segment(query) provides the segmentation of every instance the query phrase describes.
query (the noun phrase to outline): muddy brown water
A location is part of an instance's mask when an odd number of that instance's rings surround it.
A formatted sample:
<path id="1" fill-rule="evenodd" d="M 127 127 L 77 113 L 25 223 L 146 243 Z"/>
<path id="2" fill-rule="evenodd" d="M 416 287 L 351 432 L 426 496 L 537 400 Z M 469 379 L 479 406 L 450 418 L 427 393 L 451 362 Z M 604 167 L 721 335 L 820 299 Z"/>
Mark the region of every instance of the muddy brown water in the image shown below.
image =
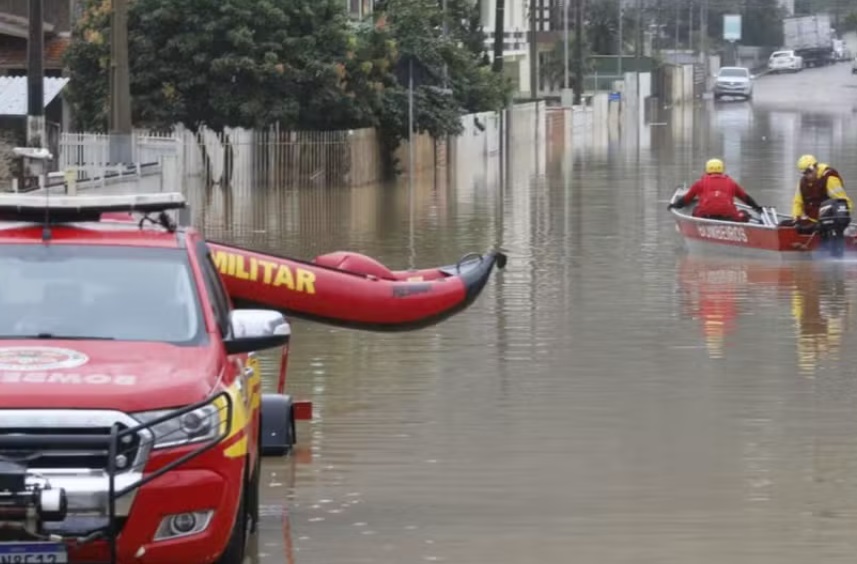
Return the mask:
<path id="1" fill-rule="evenodd" d="M 505 186 L 488 177 L 448 188 L 425 180 L 417 186 L 413 254 L 419 266 L 451 262 L 464 253 L 500 246 L 509 252 L 508 270 L 497 274 L 471 309 L 431 329 L 394 335 L 346 331 L 295 319 L 289 375 L 292 394 L 315 402 L 316 420 L 298 427 L 300 446 L 295 456 L 265 464 L 262 533 L 255 539 L 260 561 L 309 564 L 438 562 L 463 563 L 761 563 L 852 562 L 857 542 L 857 377 L 853 325 L 857 264 L 783 266 L 757 261 L 685 256 L 665 207 L 674 185 L 696 178 L 708 156 L 724 157 L 729 171 L 762 203 L 787 211 L 797 178 L 794 164 L 800 153 L 811 152 L 842 170 L 848 186 L 857 186 L 857 131 L 852 106 L 857 96 L 848 64 L 758 79 L 754 102 L 704 102 L 692 108 L 660 110 L 638 149 L 633 130 L 600 146 L 577 147 L 536 167 L 531 148 L 517 150 Z M 343 248 L 365 252 L 394 267 L 406 267 L 411 256 L 406 186 L 237 195 L 227 205 L 215 194 L 204 223 L 211 237 L 304 257 Z M 800 92 L 818 81 L 833 85 L 823 91 Z"/>

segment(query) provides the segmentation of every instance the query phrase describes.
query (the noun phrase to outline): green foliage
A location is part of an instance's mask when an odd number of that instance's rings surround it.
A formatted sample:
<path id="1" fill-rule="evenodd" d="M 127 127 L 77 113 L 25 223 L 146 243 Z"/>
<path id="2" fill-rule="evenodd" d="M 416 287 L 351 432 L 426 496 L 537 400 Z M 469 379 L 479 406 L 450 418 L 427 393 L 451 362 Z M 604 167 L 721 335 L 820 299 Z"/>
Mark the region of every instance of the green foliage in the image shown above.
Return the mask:
<path id="1" fill-rule="evenodd" d="M 709 12 L 709 35 L 714 41 L 722 42 L 723 26 L 723 14 L 742 14 L 742 35 L 741 44 L 757 46 L 780 47 L 783 41 L 782 28 L 782 20 L 784 13 L 777 0 L 757 0 L 751 3 L 747 3 L 742 0 L 726 0 L 716 5 L 712 5 Z"/>
<path id="2" fill-rule="evenodd" d="M 564 42 L 561 40 L 556 42 L 546 58 L 544 63 L 541 67 L 541 77 L 548 82 L 550 89 L 554 90 L 564 87 L 565 67 Z M 569 85 L 572 89 L 576 87 L 575 73 L 576 69 L 577 52 L 574 32 L 569 32 L 569 55 L 568 59 Z M 584 62 L 583 69 L 584 76 L 591 73 L 594 67 L 586 41 L 582 41 L 583 49 L 582 57 Z"/>
<path id="3" fill-rule="evenodd" d="M 448 35 L 442 36 L 443 14 L 436 0 L 388 0 L 377 4 L 373 15 L 375 40 L 395 44 L 397 51 L 396 62 L 404 72 L 400 73 L 401 81 L 384 89 L 382 93 L 382 109 L 378 123 L 382 138 L 390 153 L 408 136 L 408 101 L 406 61 L 412 58 L 417 69 L 424 68 L 428 83 L 416 87 L 414 91 L 414 127 L 417 132 L 426 132 L 436 137 L 460 133 L 462 128 L 460 118 L 462 113 L 499 110 L 506 104 L 511 94 L 511 86 L 504 76 L 490 72 L 484 48 L 484 35 L 478 24 L 478 8 L 470 6 L 467 0 L 448 0 Z M 445 65 L 451 95 L 442 92 Z"/>
<path id="4" fill-rule="evenodd" d="M 841 32 L 843 33 L 857 31 L 857 12 L 850 12 L 842 19 L 841 24 Z"/>
<path id="5" fill-rule="evenodd" d="M 794 7 L 794 13 L 797 15 L 808 15 L 816 13 L 825 13 L 830 14 L 833 20 L 838 23 L 842 24 L 847 15 L 854 10 L 854 3 L 849 0 L 795 0 Z"/>
<path id="6" fill-rule="evenodd" d="M 275 122 L 292 129 L 344 129 L 377 126 L 392 150 L 407 133 L 407 83 L 401 85 L 394 72 L 402 57 L 412 56 L 439 78 L 447 67 L 450 96 L 428 85 L 416 89 L 416 129 L 437 136 L 459 133 L 461 113 L 500 109 L 512 93 L 506 79 L 489 71 L 478 10 L 466 0 L 448 0 L 448 37 L 442 37 L 443 14 L 437 0 L 387 0 L 367 21 L 356 24 L 348 19 L 341 0 L 132 0 L 129 9 L 129 53 L 134 124 L 143 127 L 167 128 L 178 122 L 195 129 L 203 125 L 215 130 L 231 127 L 261 128 Z M 65 55 L 70 79 L 68 98 L 74 110 L 76 129 L 105 130 L 108 112 L 110 0 L 81 0 L 83 15 L 73 31 L 74 41 Z"/>
<path id="7" fill-rule="evenodd" d="M 619 0 L 602 0 L 598 2 L 592 2 L 587 4 L 588 11 L 586 21 L 587 38 L 593 53 L 603 55 L 618 54 L 619 12 Z M 627 25 L 623 31 L 623 35 L 627 36 L 629 31 L 633 33 L 634 28 Z M 573 19 L 573 14 L 570 7 L 568 16 Z"/>
<path id="8" fill-rule="evenodd" d="M 83 14 L 73 34 L 74 40 L 66 52 L 65 62 L 68 69 L 69 83 L 65 95 L 73 110 L 73 128 L 80 130 L 89 129 L 99 131 L 106 130 L 109 112 L 108 100 L 109 92 L 108 70 L 110 61 L 109 30 L 110 3 L 103 0 L 86 0 L 83 6 Z"/>
<path id="9" fill-rule="evenodd" d="M 369 112 L 347 95 L 345 87 L 347 56 L 357 45 L 338 0 L 289 1 L 275 0 L 133 0 L 129 12 L 129 44 L 134 120 L 139 125 L 164 128 L 179 121 L 192 128 L 203 124 L 217 131 L 227 127 L 260 127 L 273 122 L 323 129 L 348 126 Z M 83 17 L 74 31 L 75 40 L 66 54 L 71 76 L 70 100 L 80 116 L 79 126 L 103 126 L 104 93 L 102 86 L 108 81 L 109 46 L 102 40 L 109 35 L 109 9 L 102 0 L 86 0 Z M 361 75 L 361 66 L 350 65 L 352 73 Z"/>

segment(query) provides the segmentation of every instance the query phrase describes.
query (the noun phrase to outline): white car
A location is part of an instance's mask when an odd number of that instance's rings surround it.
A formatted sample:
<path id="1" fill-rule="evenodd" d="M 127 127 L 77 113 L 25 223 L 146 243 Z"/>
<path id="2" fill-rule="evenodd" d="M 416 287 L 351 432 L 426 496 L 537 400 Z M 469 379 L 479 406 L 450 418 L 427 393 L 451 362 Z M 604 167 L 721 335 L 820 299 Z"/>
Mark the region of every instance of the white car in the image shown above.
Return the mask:
<path id="1" fill-rule="evenodd" d="M 803 69 L 803 59 L 791 50 L 786 50 L 782 51 L 777 51 L 771 54 L 768 61 L 768 68 L 769 72 L 774 73 L 785 71 L 797 72 Z"/>
<path id="2" fill-rule="evenodd" d="M 713 94 L 715 100 L 719 99 L 724 96 L 733 96 L 742 97 L 748 100 L 752 98 L 753 92 L 753 81 L 755 78 L 746 67 L 721 67 L 716 77 Z"/>

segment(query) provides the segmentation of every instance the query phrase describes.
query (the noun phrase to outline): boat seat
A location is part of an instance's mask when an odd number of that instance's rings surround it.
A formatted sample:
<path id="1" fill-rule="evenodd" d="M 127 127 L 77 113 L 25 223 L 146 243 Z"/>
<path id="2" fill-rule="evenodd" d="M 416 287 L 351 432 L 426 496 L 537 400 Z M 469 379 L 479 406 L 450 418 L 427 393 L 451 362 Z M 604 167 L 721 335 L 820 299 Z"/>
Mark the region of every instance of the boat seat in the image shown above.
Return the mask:
<path id="1" fill-rule="evenodd" d="M 322 255 L 313 259 L 313 263 L 322 266 L 336 269 L 375 277 L 379 279 L 396 280 L 395 276 L 390 269 L 371 257 L 358 253 L 343 251 L 339 251 Z"/>

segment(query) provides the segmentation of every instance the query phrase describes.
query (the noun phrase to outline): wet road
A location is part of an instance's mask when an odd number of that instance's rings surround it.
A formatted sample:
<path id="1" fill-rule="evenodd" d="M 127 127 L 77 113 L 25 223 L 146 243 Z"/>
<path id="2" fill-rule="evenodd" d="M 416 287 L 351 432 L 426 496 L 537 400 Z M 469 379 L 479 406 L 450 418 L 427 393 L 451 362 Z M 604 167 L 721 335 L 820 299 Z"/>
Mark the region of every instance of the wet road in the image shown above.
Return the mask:
<path id="1" fill-rule="evenodd" d="M 856 78 L 844 65 L 758 79 L 753 102 L 710 102 L 657 115 L 638 151 L 628 138 L 573 150 L 539 170 L 530 151 L 515 153 L 506 185 L 487 179 L 450 188 L 424 181 L 418 185 L 415 237 L 409 240 L 406 188 L 290 192 L 275 196 L 255 195 L 255 203 L 241 207 L 240 198 L 213 203 L 204 221 L 209 235 L 305 257 L 342 247 L 366 252 L 395 267 L 406 266 L 412 249 L 418 264 L 431 265 L 497 245 L 509 250 L 510 262 L 469 311 L 432 329 L 397 335 L 362 334 L 295 320 L 290 372 L 292 394 L 315 401 L 316 421 L 299 427 L 301 449 L 297 456 L 265 465 L 264 528 L 258 540 L 261 561 L 309 564 L 438 562 L 463 563 L 754 563 L 852 562 L 857 544 L 857 384 L 852 326 L 857 264 L 788 266 L 685 257 L 665 207 L 673 186 L 696 178 L 706 158 L 722 156 L 729 171 L 762 203 L 787 211 L 797 178 L 794 162 L 807 151 L 839 168 L 846 180 L 857 177 Z"/>

